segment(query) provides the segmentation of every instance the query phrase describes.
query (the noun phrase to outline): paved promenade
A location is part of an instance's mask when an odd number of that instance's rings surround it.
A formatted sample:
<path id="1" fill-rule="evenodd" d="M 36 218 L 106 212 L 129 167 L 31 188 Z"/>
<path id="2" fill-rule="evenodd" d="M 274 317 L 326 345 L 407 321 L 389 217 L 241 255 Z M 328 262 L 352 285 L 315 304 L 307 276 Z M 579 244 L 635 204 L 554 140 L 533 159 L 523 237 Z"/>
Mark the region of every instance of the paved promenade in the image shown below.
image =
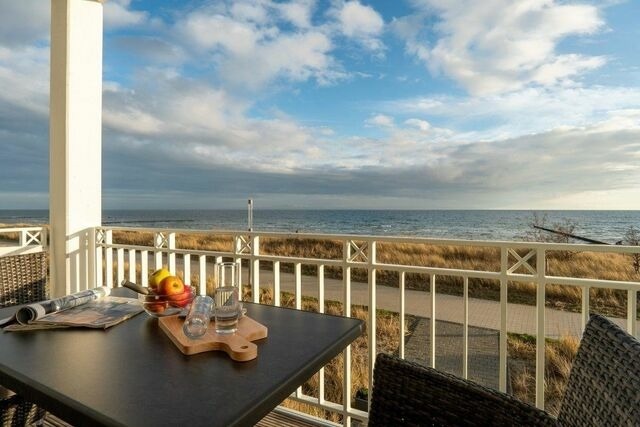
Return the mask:
<path id="1" fill-rule="evenodd" d="M 581 336 L 581 314 L 546 308 L 546 337 L 555 338 L 565 335 Z M 469 325 L 479 327 L 500 330 L 500 303 L 493 301 L 469 298 Z M 507 310 L 507 331 L 535 335 L 536 306 L 509 303 Z M 436 294 L 436 319 L 458 323 L 463 323 L 463 297 L 443 294 Z M 422 317 L 431 318 L 431 297 L 429 292 L 405 290 L 405 313 Z M 376 288 L 378 308 L 396 312 L 400 311 L 400 291 L 396 288 L 378 285 Z M 325 300 L 343 301 L 343 284 L 341 280 L 325 278 Z M 368 283 L 351 282 L 352 304 L 368 306 Z M 318 297 L 318 277 L 302 275 L 302 292 L 304 296 Z M 281 290 L 294 293 L 295 287 L 294 274 L 281 273 Z M 260 287 L 271 287 L 273 283 L 273 273 L 269 271 L 260 271 Z M 626 319 L 615 318 L 614 321 L 624 328 L 626 324 Z M 242 274 L 247 274 L 246 269 Z"/>

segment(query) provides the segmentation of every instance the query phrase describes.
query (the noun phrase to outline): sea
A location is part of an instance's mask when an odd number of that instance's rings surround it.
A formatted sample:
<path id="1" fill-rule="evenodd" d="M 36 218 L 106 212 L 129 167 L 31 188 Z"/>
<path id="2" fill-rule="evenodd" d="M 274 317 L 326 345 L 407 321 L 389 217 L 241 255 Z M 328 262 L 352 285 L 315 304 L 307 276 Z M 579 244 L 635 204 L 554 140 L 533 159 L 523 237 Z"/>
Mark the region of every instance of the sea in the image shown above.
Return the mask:
<path id="1" fill-rule="evenodd" d="M 517 210 L 254 210 L 253 215 L 253 231 L 403 236 L 479 240 L 525 240 L 531 234 L 534 217 L 546 218 L 545 224 L 552 229 L 555 224 L 575 224 L 574 234 L 608 243 L 615 243 L 623 239 L 630 226 L 640 230 L 640 211 L 602 211 L 555 210 L 549 211 Z M 103 225 L 135 227 L 190 229 L 247 230 L 248 223 L 246 210 L 104 210 Z M 0 223 L 9 224 L 23 223 L 38 224 L 48 224 L 48 210 L 0 210 Z"/>

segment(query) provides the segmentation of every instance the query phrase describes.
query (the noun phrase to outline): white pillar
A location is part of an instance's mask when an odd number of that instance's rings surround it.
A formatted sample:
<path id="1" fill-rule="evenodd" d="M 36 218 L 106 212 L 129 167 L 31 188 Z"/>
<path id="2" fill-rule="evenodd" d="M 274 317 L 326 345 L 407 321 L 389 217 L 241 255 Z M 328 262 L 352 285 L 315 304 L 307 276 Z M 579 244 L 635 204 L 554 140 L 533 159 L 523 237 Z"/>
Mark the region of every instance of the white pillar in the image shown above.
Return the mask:
<path id="1" fill-rule="evenodd" d="M 88 278 L 88 271 L 95 271 L 87 267 L 87 261 L 95 257 L 87 256 L 89 228 L 101 225 L 101 134 L 103 6 L 101 1 L 91 0 L 51 0 L 50 144 L 50 263 L 52 294 L 56 296 L 93 286 L 94 278 Z"/>

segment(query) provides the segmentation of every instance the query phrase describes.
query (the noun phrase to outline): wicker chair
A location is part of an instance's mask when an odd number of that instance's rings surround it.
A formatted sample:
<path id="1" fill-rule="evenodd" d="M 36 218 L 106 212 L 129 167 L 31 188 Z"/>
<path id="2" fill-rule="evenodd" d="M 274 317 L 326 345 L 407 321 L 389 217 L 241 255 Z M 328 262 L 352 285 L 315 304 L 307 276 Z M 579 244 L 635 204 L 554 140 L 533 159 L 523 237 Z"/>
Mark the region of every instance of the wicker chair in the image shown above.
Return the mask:
<path id="1" fill-rule="evenodd" d="M 48 269 L 47 255 L 44 251 L 39 253 L 13 256 L 0 257 L 0 308 L 29 303 L 47 299 L 49 294 L 47 267 Z M 0 419 L 2 427 L 32 425 L 43 419 L 45 411 L 5 388 L 0 387 Z"/>
<path id="2" fill-rule="evenodd" d="M 369 422 L 369 426 L 428 425 L 484 425 L 501 426 L 528 425 L 593 426 L 640 426 L 640 343 L 616 325 L 598 315 L 592 315 L 585 331 L 573 365 L 558 418 L 507 395 L 460 378 L 387 355 L 381 353 L 377 358 L 374 375 L 374 385 Z"/>

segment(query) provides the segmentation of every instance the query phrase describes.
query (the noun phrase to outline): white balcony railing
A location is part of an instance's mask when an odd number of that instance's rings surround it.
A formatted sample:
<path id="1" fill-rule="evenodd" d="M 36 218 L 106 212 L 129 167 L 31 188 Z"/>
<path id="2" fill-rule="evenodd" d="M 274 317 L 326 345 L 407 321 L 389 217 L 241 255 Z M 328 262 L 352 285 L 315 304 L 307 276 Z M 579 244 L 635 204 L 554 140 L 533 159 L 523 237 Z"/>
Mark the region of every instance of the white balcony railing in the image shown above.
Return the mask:
<path id="1" fill-rule="evenodd" d="M 164 266 L 198 282 L 200 295 L 206 293 L 207 277 L 214 272 L 212 264 L 226 258 L 243 263 L 245 277 L 242 283 L 250 288 L 253 302 L 259 302 L 261 281 L 273 290 L 273 305 L 281 305 L 280 293 L 285 282 L 293 297 L 295 309 L 302 309 L 303 296 L 311 295 L 317 298 L 318 310 L 323 313 L 327 302 L 335 299 L 346 307 L 356 306 L 351 297 L 356 286 L 366 289 L 366 298 L 356 303 L 367 306 L 368 385 L 372 374 L 376 350 L 376 309 L 381 308 L 399 313 L 399 319 L 405 319 L 408 292 L 407 275 L 421 275 L 425 280 L 423 292 L 427 317 L 438 320 L 449 320 L 452 314 L 439 307 L 438 283 L 447 278 L 455 278 L 460 285 L 461 312 L 458 317 L 463 329 L 462 344 L 462 376 L 466 378 L 472 374 L 469 368 L 469 346 L 470 308 L 475 300 L 469 297 L 470 281 L 481 280 L 495 283 L 499 291 L 498 301 L 494 301 L 496 324 L 491 327 L 499 332 L 499 348 L 498 389 L 507 391 L 507 334 L 517 326 L 509 322 L 508 290 L 511 284 L 524 283 L 535 287 L 535 307 L 529 307 L 529 329 L 536 338 L 535 405 L 543 409 L 545 402 L 545 336 L 557 334 L 549 329 L 549 308 L 545 308 L 546 294 L 548 286 L 576 287 L 581 290 L 580 324 L 583 329 L 590 313 L 590 290 L 597 288 L 626 292 L 626 319 L 616 319 L 637 337 L 637 299 L 640 283 L 636 280 L 607 280 L 600 277 L 568 277 L 564 275 L 549 275 L 547 261 L 553 254 L 586 252 L 629 255 L 640 254 L 640 247 L 526 242 L 452 240 L 420 238 L 344 235 L 165 229 L 113 227 L 102 227 L 94 229 L 95 252 L 88 255 L 88 262 L 95 260 L 95 285 L 117 286 L 124 278 L 146 285 L 149 271 Z M 496 254 L 495 269 L 451 268 L 445 265 L 408 265 L 381 261 L 376 252 L 382 246 L 386 251 L 394 244 L 475 248 L 488 248 Z M 318 396 L 307 396 L 300 387 L 290 398 L 321 410 L 338 414 L 341 424 L 350 425 L 351 420 L 367 421 L 367 412 L 352 408 L 351 347 L 343 352 L 342 402 L 335 402 L 325 398 L 325 369 L 318 373 Z M 276 239 L 310 239 L 330 242 L 341 247 L 341 256 L 332 258 L 275 255 L 261 249 L 261 244 Z M 186 248 L 180 242 L 185 236 L 217 235 L 226 246 L 225 250 L 200 250 Z M 375 285 L 380 272 L 393 272 L 398 279 L 393 302 L 377 299 L 377 294 L 390 288 Z M 436 351 L 438 344 L 435 321 L 429 321 L 429 363 L 436 368 Z M 146 236 L 146 241 L 138 245 L 119 243 L 114 235 L 135 232 Z M 405 356 L 405 322 L 400 320 L 398 332 L 398 355 Z M 325 269 L 342 272 L 340 281 L 333 280 L 328 290 Z M 352 283 L 352 273 L 356 269 L 366 279 L 366 283 Z M 303 266 L 313 266 L 314 276 L 303 275 Z M 292 267 L 290 272 L 282 272 L 285 264 Z M 351 310 L 343 309 L 343 315 L 350 316 Z M 308 283 L 313 282 L 313 292 L 309 291 Z"/>

